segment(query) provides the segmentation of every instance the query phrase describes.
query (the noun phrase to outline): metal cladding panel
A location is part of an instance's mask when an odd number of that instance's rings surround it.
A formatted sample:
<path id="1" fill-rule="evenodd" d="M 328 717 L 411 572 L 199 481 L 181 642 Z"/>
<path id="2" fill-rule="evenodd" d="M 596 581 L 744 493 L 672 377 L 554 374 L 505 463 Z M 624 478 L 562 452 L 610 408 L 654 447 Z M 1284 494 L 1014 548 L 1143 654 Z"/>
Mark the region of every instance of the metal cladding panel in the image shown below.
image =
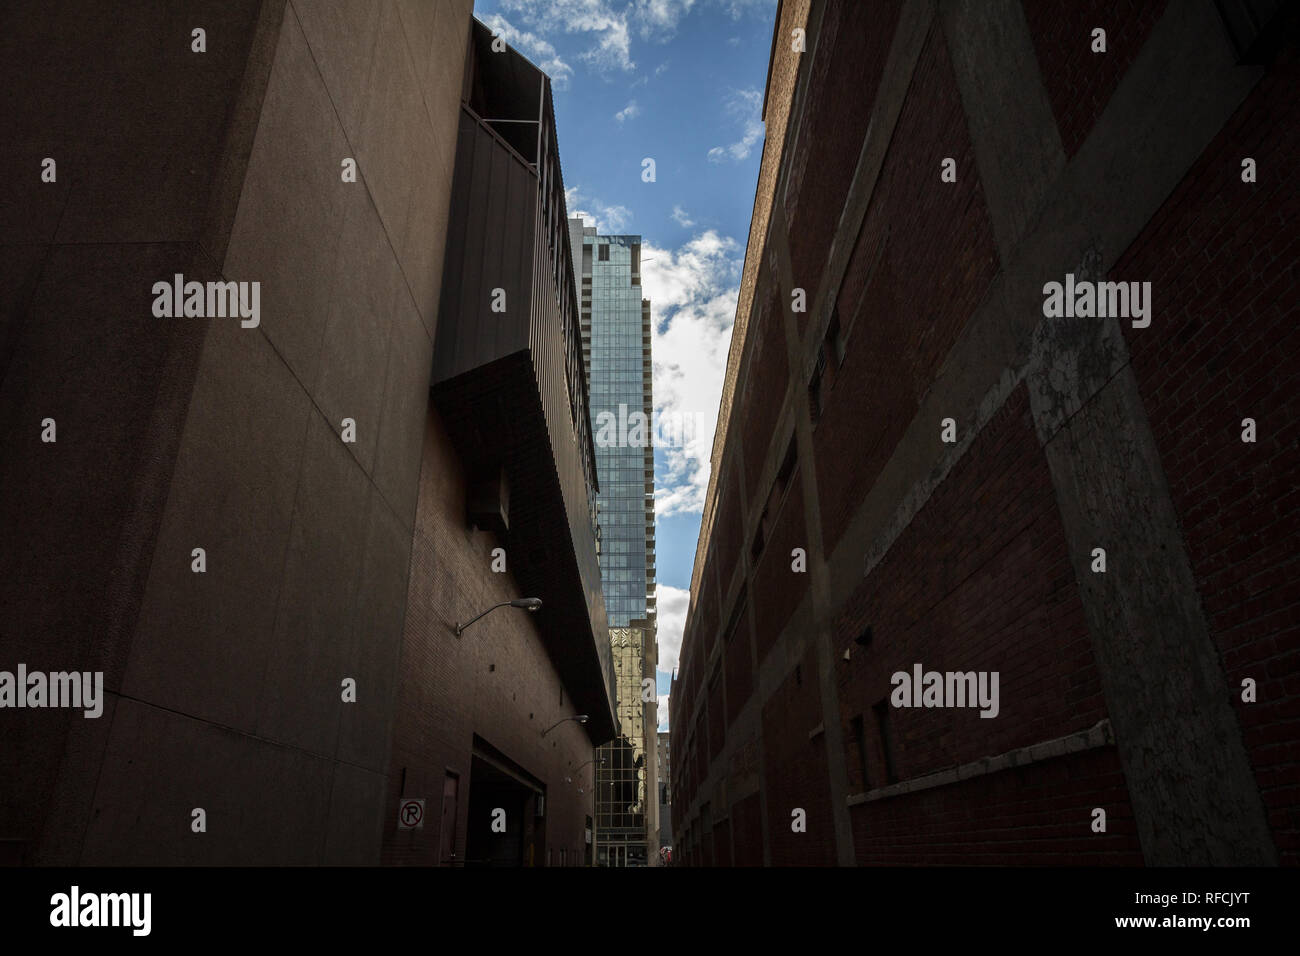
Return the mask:
<path id="1" fill-rule="evenodd" d="M 581 455 L 580 437 L 574 427 L 565 364 L 566 342 L 560 326 L 557 287 L 550 265 L 539 219 L 539 229 L 535 278 L 533 323 L 530 332 L 530 349 L 551 446 L 579 576 L 591 615 L 592 637 L 600 658 L 600 678 L 612 695 L 605 609 L 593 527 L 590 518 L 590 503 Z"/>
<path id="2" fill-rule="evenodd" d="M 590 715 L 587 730 L 597 744 L 613 736 L 615 724 L 605 618 L 587 477 L 594 474 L 572 278 L 567 233 L 562 187 L 557 177 L 544 197 L 539 172 L 466 105 L 462 109 L 441 307 L 431 381 L 434 400 L 468 469 L 479 476 L 504 468 L 511 488 L 507 542 L 513 572 L 523 594 L 544 599 L 536 620 L 551 657 L 575 705 Z M 545 170 L 556 170 L 553 122 L 547 110 Z M 491 310 L 497 289 L 505 291 L 505 312 Z"/>
<path id="3" fill-rule="evenodd" d="M 465 107 L 461 112 L 438 332 L 435 345 L 432 383 L 437 383 L 527 348 L 533 264 L 533 242 L 537 205 L 537 179 L 530 167 Z M 504 292 L 504 311 L 493 311 L 494 301 L 501 301 L 495 290 Z"/>

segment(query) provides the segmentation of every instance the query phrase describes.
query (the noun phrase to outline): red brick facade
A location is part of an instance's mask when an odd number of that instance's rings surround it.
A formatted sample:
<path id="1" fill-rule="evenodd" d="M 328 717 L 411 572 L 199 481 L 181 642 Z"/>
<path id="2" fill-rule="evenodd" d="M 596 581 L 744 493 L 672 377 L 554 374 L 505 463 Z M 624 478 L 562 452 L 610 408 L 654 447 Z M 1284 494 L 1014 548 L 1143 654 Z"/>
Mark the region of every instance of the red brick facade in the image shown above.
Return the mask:
<path id="1" fill-rule="evenodd" d="M 812 68 L 810 95 L 814 102 L 834 102 L 837 108 L 809 115 L 809 124 L 797 141 L 791 163 L 793 188 L 787 195 L 786 214 L 791 224 L 790 239 L 796 286 L 810 290 L 826 259 L 870 118 L 871 107 L 902 3 L 898 0 L 874 3 L 827 3 Z"/>
<path id="2" fill-rule="evenodd" d="M 1216 12 L 1156 3 L 1074 4 L 1028 0 L 982 37 L 954 6 L 929 15 L 891 3 L 855 27 L 862 5 L 830 1 L 809 18 L 809 51 L 799 62 L 792 102 L 785 142 L 767 142 L 763 167 L 775 166 L 772 229 L 751 244 L 752 313 L 733 343 L 737 388 L 725 400 L 696 577 L 709 585 L 693 599 L 672 699 L 673 747 L 697 759 L 674 764 L 675 860 L 691 865 L 1119 864 L 1186 861 L 1300 863 L 1299 498 L 1296 493 L 1297 382 L 1297 48 L 1291 39 L 1259 66 L 1244 65 L 1223 32 L 1223 76 L 1255 78 L 1234 102 L 1193 101 L 1185 140 L 1148 159 L 1145 129 L 1127 118 L 1158 94 L 1177 102 L 1154 65 L 1171 61 Z M 1134 695 L 1195 697 L 1201 680 L 1222 711 L 1220 745 L 1243 756 L 1219 781 L 1239 831 L 1206 812 L 1170 844 L 1159 835 L 1161 799 L 1200 799 L 1182 779 L 1151 780 L 1133 729 Z M 1100 257 L 1103 280 L 1153 283 L 1153 323 L 1137 329 L 1122 315 L 1111 346 L 1065 342 L 1065 327 L 1041 316 L 1041 286 Z M 924 670 L 999 675 L 998 715 L 984 719 L 978 706 L 901 707 L 892 698 L 896 674 Z M 1129 229 L 1087 222 L 1089 200 L 1118 184 L 1080 180 L 1080 170 L 1112 176 L 1128 161 L 1179 171 L 1136 194 L 1145 214 Z M 1164 607 L 1190 607 L 1209 638 L 1188 641 L 1168 673 L 1117 673 L 1117 649 L 1142 657 Z M 1118 497 L 1140 443 L 1162 473 L 1121 506 L 1072 494 L 1081 473 Z M 1025 155 L 1011 160 L 990 151 L 993 126 L 1022 104 L 1049 126 L 1015 131 Z M 1175 596 L 1143 593 L 1132 560 L 1191 567 L 1188 587 Z M 1171 516 L 1171 532 L 1105 525 L 1106 515 L 1129 509 Z M 784 323 L 786 352 L 774 346 L 773 301 L 788 309 L 793 287 L 806 290 L 809 310 Z M 1003 65 L 1028 72 L 1011 102 L 990 78 Z M 1118 402 L 1132 428 L 1086 431 Z M 719 690 L 704 671 L 716 640 L 725 640 Z M 783 499 L 772 482 L 792 452 L 795 466 Z M 1091 52 L 1093 26 L 1107 30 L 1107 54 Z M 1243 158 L 1256 160 L 1259 182 L 1242 182 Z M 808 550 L 807 571 L 790 568 L 794 547 Z M 718 741 L 718 698 L 726 700 L 725 740 Z M 1243 418 L 1255 419 L 1256 441 L 1242 442 Z M 939 178 L 943 159 L 955 159 L 955 182 Z M 1111 566 L 1098 567 L 1098 544 L 1109 544 Z M 1241 699 L 1246 678 L 1256 682 L 1256 702 Z M 1250 833 L 1241 847 L 1213 833 Z"/>
<path id="3" fill-rule="evenodd" d="M 1169 297 L 1160 307 L 1166 330 L 1159 338 L 1127 333 L 1135 370 L 1188 544 L 1197 581 L 1230 687 L 1239 690 L 1247 677 L 1257 683 L 1257 703 L 1245 704 L 1237 692 L 1232 697 L 1284 863 L 1300 863 L 1300 623 L 1300 498 L 1294 473 L 1300 426 L 1300 329 L 1295 320 L 1300 301 L 1296 262 L 1300 249 L 1295 227 L 1300 211 L 1295 184 L 1300 177 L 1300 109 L 1295 98 L 1300 65 L 1293 45 L 1238 111 L 1112 271 L 1112 277 L 1150 276 Z M 1257 184 L 1242 183 L 1240 162 L 1250 156 L 1266 174 Z M 1243 420 L 1255 419 L 1258 440 L 1242 442 Z"/>
<path id="4" fill-rule="evenodd" d="M 1075 156 L 1165 8 L 1168 0 L 1026 0 L 1024 8 L 1039 64 L 1067 156 Z M 1105 29 L 1106 53 L 1094 52 L 1094 29 Z"/>
<path id="5" fill-rule="evenodd" d="M 934 28 L 928 37 L 865 220 L 837 300 L 841 329 L 853 342 L 833 382 L 825 386 L 824 408 L 814 436 L 818 459 L 828 464 L 817 469 L 825 549 L 832 551 L 854 507 L 871 486 L 914 415 L 920 398 L 998 269 L 997 255 L 942 31 Z M 957 182 L 944 189 L 935 188 L 941 157 L 957 160 Z"/>
<path id="6" fill-rule="evenodd" d="M 754 589 L 752 601 L 758 660 L 762 663 L 793 613 L 805 596 L 808 586 L 808 574 L 791 571 L 798 556 L 792 557 L 793 549 L 809 550 L 803 507 L 802 473 L 796 469 L 790 485 L 772 518 L 771 536 L 757 562 L 753 571 Z"/>

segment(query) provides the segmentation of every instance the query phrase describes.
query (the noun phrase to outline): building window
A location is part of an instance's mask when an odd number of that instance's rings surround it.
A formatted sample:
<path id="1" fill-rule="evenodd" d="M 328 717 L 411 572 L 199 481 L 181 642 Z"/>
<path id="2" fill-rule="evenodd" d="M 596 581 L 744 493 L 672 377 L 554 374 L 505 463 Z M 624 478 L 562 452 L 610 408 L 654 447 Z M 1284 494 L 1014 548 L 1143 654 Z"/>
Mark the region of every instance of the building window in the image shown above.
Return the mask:
<path id="1" fill-rule="evenodd" d="M 811 421 L 814 426 L 819 422 L 823 408 L 822 399 L 822 383 L 826 360 L 824 347 L 818 351 L 816 363 L 809 381 L 808 390 L 809 409 Z"/>
<path id="2" fill-rule="evenodd" d="M 777 474 L 772 496 L 773 499 L 780 500 L 788 487 L 797 462 L 797 452 L 796 437 L 792 435 L 788 444 L 784 458 Z"/>
<path id="3" fill-rule="evenodd" d="M 609 261 L 610 256 L 609 243 L 603 243 L 598 245 L 598 261 Z"/>
<path id="4" fill-rule="evenodd" d="M 824 392 L 833 386 L 839 368 L 844 360 L 846 351 L 841 332 L 838 304 L 833 309 L 822 343 L 818 351 L 816 363 L 808 385 L 811 422 L 815 425 L 820 419 L 824 406 Z"/>
<path id="5" fill-rule="evenodd" d="M 873 708 L 876 719 L 887 784 L 892 784 L 898 781 L 894 757 L 889 715 L 890 704 L 887 698 L 877 703 Z"/>
<path id="6" fill-rule="evenodd" d="M 1216 0 L 1216 4 L 1228 34 L 1237 52 L 1238 62 L 1252 64 L 1264 65 L 1271 61 L 1286 34 L 1285 28 L 1287 19 L 1295 15 L 1295 10 L 1281 0 Z"/>
<path id="7" fill-rule="evenodd" d="M 866 735 L 863 715 L 859 714 L 851 720 L 851 734 L 856 745 L 859 772 L 861 783 L 861 788 L 864 792 L 870 788 L 869 767 L 867 754 Z"/>
<path id="8" fill-rule="evenodd" d="M 834 358 L 836 367 L 842 364 L 845 356 L 845 348 L 841 334 L 840 321 L 838 310 L 838 303 L 833 308 L 831 317 L 824 340 L 826 349 Z"/>
<path id="9" fill-rule="evenodd" d="M 724 634 L 724 646 L 729 645 L 738 630 L 739 622 L 747 600 L 747 585 L 742 587 L 727 623 L 727 628 Z M 664 753 L 668 753 L 666 745 Z"/>

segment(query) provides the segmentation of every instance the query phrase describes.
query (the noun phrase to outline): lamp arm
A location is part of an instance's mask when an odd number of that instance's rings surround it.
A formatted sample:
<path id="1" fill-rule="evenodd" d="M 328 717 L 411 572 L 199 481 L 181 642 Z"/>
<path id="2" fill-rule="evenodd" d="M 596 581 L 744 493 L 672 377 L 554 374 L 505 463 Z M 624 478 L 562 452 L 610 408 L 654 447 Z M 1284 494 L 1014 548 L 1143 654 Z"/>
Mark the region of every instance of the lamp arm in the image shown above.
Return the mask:
<path id="1" fill-rule="evenodd" d="M 456 633 L 458 636 L 471 625 L 486 615 L 499 608 L 510 604 L 510 601 L 499 603 L 487 609 L 479 614 L 463 625 L 459 624 L 456 627 Z"/>

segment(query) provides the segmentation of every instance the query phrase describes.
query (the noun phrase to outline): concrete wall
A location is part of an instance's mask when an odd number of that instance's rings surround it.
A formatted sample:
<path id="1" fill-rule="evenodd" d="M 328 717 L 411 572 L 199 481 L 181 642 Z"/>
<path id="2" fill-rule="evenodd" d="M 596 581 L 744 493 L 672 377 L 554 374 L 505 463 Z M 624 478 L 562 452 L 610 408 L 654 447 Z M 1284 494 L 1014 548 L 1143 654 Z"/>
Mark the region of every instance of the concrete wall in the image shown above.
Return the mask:
<path id="1" fill-rule="evenodd" d="M 0 823 L 10 858 L 52 863 L 378 863 L 415 515 L 469 2 L 246 1 L 184 7 L 7 4 L 2 14 L 6 84 L 21 105 L 4 173 L 4 295 L 2 415 L 6 538 L 24 545 L 3 548 L 4 667 L 105 670 L 109 703 L 98 721 L 55 711 L 6 712 L 5 779 L 25 781 Z M 173 275 L 261 282 L 261 326 L 247 329 L 230 319 L 154 319 L 151 283 Z M 39 160 L 58 158 L 58 183 L 41 184 Z M 40 443 L 40 420 L 57 419 L 58 443 Z M 207 53 L 190 52 L 190 30 L 207 30 Z M 207 811 L 207 833 L 191 832 L 191 809 Z M 191 572 L 191 549 L 206 549 L 207 572 Z M 342 418 L 356 420 L 356 443 L 340 441 Z M 341 702 L 343 679 L 357 681 L 357 703 Z M 343 182 L 341 161 L 356 158 L 358 181 Z"/>
<path id="2" fill-rule="evenodd" d="M 577 713 L 546 651 L 531 614 L 511 607 L 495 610 L 457 638 L 453 629 L 488 607 L 521 596 L 509 567 L 510 549 L 506 548 L 506 573 L 492 572 L 493 550 L 505 544 L 492 533 L 467 527 L 464 505 L 468 478 L 435 411 L 430 410 L 425 420 L 423 454 L 401 661 L 386 806 L 396 808 L 400 796 L 424 797 L 433 815 L 423 831 L 397 831 L 395 810 L 384 819 L 383 862 L 401 865 L 455 865 L 463 858 L 471 828 L 490 829 L 491 816 L 469 817 L 471 752 L 476 734 L 546 787 L 546 840 L 533 840 L 536 865 L 566 849 L 566 862 L 575 866 L 583 861 L 585 817 L 594 816 L 591 742 L 581 723 L 564 721 L 542 738 L 542 732 Z M 449 772 L 460 778 L 456 820 L 458 862 L 440 858 L 440 818 L 444 778 Z M 521 821 L 506 818 L 507 832 L 515 832 Z"/>
<path id="3" fill-rule="evenodd" d="M 3 323 L 0 327 L 0 469 L 3 473 L 0 642 L 5 671 L 23 662 L 32 670 L 103 670 L 109 697 L 102 717 L 88 720 L 64 710 L 5 711 L 0 773 L 10 783 L 0 813 L 0 835 L 9 861 L 79 861 L 100 765 L 111 729 L 207 328 L 202 320 L 158 320 L 151 315 L 152 282 L 179 272 L 197 280 L 216 278 L 270 71 L 283 6 L 250 0 L 180 9 L 138 6 L 112 11 L 94 3 L 12 3 L 0 12 L 5 87 L 12 92 L 0 199 Z M 191 53 L 190 29 L 201 20 L 209 35 L 207 54 Z M 56 422 L 57 442 L 40 441 L 45 417 Z M 55 160 L 55 182 L 41 181 L 42 160 Z M 171 833 L 189 829 L 179 816 Z"/>

